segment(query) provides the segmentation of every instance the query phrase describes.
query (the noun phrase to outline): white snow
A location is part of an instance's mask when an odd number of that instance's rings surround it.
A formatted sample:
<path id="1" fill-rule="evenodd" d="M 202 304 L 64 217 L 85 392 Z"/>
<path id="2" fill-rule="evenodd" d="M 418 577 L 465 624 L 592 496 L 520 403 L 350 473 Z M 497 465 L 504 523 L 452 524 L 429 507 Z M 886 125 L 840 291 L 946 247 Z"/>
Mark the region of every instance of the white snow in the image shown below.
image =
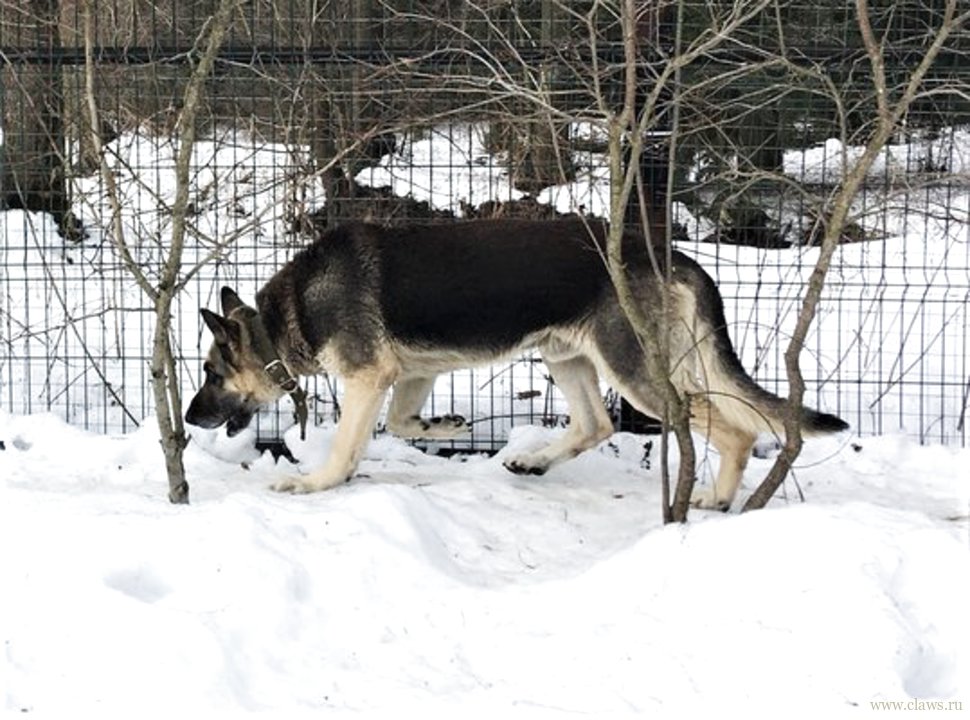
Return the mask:
<path id="1" fill-rule="evenodd" d="M 357 177 L 358 182 L 368 185 L 389 187 L 396 195 L 411 195 L 417 200 L 426 201 L 439 210 L 449 210 L 459 217 L 465 216 L 465 206 L 477 207 L 487 201 L 505 201 L 521 199 L 526 195 L 513 187 L 503 159 L 490 154 L 485 143 L 486 126 L 471 124 L 457 124 L 432 129 L 422 136 L 406 138 L 402 152 L 384 157 L 378 167 L 362 171 Z M 553 206 L 561 213 L 581 212 L 601 217 L 609 216 L 608 165 L 603 155 L 594 153 L 580 153 L 576 159 L 576 180 L 568 184 L 545 189 L 536 196 L 537 202 Z M 587 137 L 594 131 L 589 126 L 579 126 L 574 132 Z"/>
<path id="2" fill-rule="evenodd" d="M 624 434 L 535 480 L 507 474 L 499 457 L 452 460 L 428 456 L 384 435 L 372 443 L 356 479 L 335 491 L 309 496 L 278 495 L 266 487 L 293 467 L 246 454 L 245 442 L 206 432 L 186 453 L 193 505 L 170 506 L 153 423 L 125 437 L 107 437 L 78 431 L 50 415 L 14 416 L 0 412 L 0 524 L 4 709 L 83 717 L 90 713 L 344 710 L 383 716 L 419 712 L 440 716 L 680 714 L 691 709 L 842 713 L 878 701 L 970 701 L 970 561 L 967 518 L 970 451 L 918 446 L 903 436 L 812 442 L 786 492 L 764 511 L 739 515 L 695 512 L 689 525 L 662 526 L 659 520 L 659 473 L 641 468 L 644 438 Z M 325 453 L 330 431 L 313 428 L 304 446 L 292 430 L 286 439 L 310 467 Z M 512 434 L 513 449 L 540 442 L 555 431 L 523 427 Z M 745 478 L 750 489 L 771 461 L 754 459 Z M 202 442 L 220 445 L 224 461 L 201 449 Z M 701 470 L 708 477 L 717 460 L 709 456 Z"/>
<path id="3" fill-rule="evenodd" d="M 912 131 L 907 138 L 885 146 L 866 176 L 879 182 L 900 180 L 910 173 L 965 175 L 970 168 L 970 129 L 963 127 L 950 127 L 932 131 Z M 832 138 L 817 146 L 803 150 L 789 150 L 784 153 L 784 173 L 805 182 L 833 184 L 839 181 L 846 171 L 864 153 L 861 146 L 845 145 L 839 139 Z"/>

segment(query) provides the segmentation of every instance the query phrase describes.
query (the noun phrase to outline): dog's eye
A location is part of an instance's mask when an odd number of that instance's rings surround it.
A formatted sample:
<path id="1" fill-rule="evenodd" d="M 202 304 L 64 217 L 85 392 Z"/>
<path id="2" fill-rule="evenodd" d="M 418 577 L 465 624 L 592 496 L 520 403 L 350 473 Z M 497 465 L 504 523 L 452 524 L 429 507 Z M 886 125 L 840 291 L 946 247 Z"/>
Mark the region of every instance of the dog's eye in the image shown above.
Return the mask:
<path id="1" fill-rule="evenodd" d="M 223 360 L 227 363 L 231 363 L 233 356 L 232 350 L 228 344 L 217 343 L 217 348 Z"/>

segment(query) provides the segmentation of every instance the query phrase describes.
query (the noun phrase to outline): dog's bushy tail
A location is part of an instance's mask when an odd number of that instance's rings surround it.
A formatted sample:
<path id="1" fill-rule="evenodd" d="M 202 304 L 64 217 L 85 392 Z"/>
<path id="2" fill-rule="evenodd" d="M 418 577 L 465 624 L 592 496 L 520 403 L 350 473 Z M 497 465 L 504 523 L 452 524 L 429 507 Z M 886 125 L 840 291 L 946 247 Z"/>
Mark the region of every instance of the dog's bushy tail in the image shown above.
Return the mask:
<path id="1" fill-rule="evenodd" d="M 780 436 L 784 434 L 784 416 L 786 401 L 758 385 L 742 366 L 729 336 L 721 297 L 713 280 L 696 263 L 680 256 L 676 268 L 677 282 L 674 286 L 681 320 L 688 333 L 673 345 L 682 347 L 681 358 L 675 363 L 677 384 L 685 388 L 692 388 L 695 395 L 705 398 L 715 409 L 721 420 L 730 426 L 753 434 L 769 432 Z M 830 434 L 845 430 L 850 426 L 838 416 L 803 407 L 801 413 L 802 432 L 807 436 Z"/>

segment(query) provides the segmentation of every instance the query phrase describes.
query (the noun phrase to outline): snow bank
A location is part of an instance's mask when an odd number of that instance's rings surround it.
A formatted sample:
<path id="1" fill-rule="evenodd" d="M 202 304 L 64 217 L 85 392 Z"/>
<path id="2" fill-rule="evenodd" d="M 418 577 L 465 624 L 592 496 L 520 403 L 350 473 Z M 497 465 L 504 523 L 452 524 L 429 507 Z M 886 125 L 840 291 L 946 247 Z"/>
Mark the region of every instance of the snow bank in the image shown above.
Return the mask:
<path id="1" fill-rule="evenodd" d="M 276 495 L 265 487 L 293 467 L 226 446 L 220 461 L 193 443 L 187 456 L 194 505 L 176 508 L 166 502 L 155 434 L 148 429 L 115 439 L 79 432 L 49 415 L 23 417 L 0 414 L 0 523 L 5 709 L 62 713 L 340 710 L 378 714 L 422 712 L 460 716 L 579 713 L 603 716 L 706 708 L 839 711 L 881 699 L 970 698 L 970 651 L 967 450 L 919 447 L 901 436 L 867 439 L 858 451 L 832 440 L 812 444 L 795 477 L 808 502 L 798 503 L 795 484 L 766 511 L 743 515 L 695 513 L 689 526 L 660 526 L 658 472 L 641 468 L 644 438 L 624 434 L 535 480 L 505 473 L 500 457 L 457 461 L 427 456 L 388 436 L 372 442 L 358 478 L 333 492 L 299 497 Z M 295 453 L 311 465 L 329 442 L 329 431 L 315 429 L 304 446 L 290 433 Z M 513 450 L 541 441 L 556 431 L 525 427 L 512 435 Z M 754 459 L 746 476 L 749 489 L 767 469 L 768 461 Z M 707 456 L 700 472 L 709 479 L 718 459 Z"/>

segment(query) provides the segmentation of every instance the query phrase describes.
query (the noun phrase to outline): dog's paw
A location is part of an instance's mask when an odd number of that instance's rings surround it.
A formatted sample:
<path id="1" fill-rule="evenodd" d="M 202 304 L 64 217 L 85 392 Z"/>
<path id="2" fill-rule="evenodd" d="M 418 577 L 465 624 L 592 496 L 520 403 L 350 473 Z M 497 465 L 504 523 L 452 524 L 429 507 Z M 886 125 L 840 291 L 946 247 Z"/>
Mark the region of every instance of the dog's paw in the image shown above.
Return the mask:
<path id="1" fill-rule="evenodd" d="M 352 473 L 345 475 L 335 476 L 328 474 L 316 474 L 288 476 L 270 486 L 271 489 L 277 492 L 295 494 L 306 494 L 324 491 L 345 483 L 350 480 Z"/>
<path id="2" fill-rule="evenodd" d="M 695 488 L 691 495 L 690 505 L 695 508 L 725 512 L 729 510 L 731 503 L 730 499 L 718 498 L 712 488 Z"/>
<path id="3" fill-rule="evenodd" d="M 446 415 L 419 419 L 423 437 L 443 439 L 456 437 L 470 433 L 471 427 L 463 416 L 459 415 L 448 414 Z"/>
<path id="4" fill-rule="evenodd" d="M 296 494 L 309 492 L 301 478 L 297 477 L 289 477 L 271 485 L 270 489 L 276 492 Z"/>
<path id="5" fill-rule="evenodd" d="M 315 483 L 309 482 L 304 478 L 299 476 L 295 476 L 286 478 L 269 486 L 273 491 L 292 494 L 307 494 L 319 492 L 328 488 Z"/>
<path id="6" fill-rule="evenodd" d="M 534 475 L 539 476 L 545 474 L 549 467 L 548 463 L 538 462 L 529 456 L 515 456 L 504 461 L 503 466 L 508 470 L 513 473 L 521 475 Z"/>
<path id="7" fill-rule="evenodd" d="M 462 415 L 449 414 L 440 416 L 426 417 L 413 416 L 404 420 L 389 420 L 387 430 L 400 437 L 418 439 L 453 439 L 469 434 L 471 430 L 471 426 Z"/>

